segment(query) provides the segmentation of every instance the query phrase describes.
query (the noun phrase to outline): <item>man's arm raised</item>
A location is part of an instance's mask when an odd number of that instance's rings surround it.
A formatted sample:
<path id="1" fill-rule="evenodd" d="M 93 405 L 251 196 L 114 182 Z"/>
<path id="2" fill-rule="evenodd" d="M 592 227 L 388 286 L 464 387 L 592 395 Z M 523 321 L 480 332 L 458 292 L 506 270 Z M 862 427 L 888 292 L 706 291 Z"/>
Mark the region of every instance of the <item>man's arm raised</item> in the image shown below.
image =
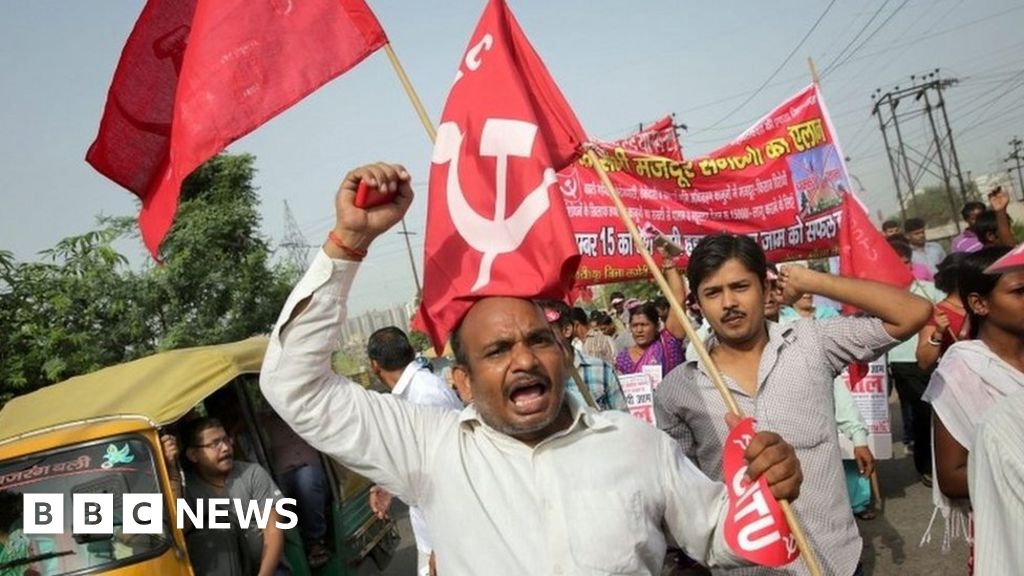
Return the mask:
<path id="1" fill-rule="evenodd" d="M 783 289 L 783 299 L 788 304 L 792 304 L 804 293 L 819 295 L 857 307 L 869 315 L 880 319 L 886 332 L 894 339 L 905 340 L 919 331 L 932 315 L 932 304 L 924 298 L 915 295 L 906 290 L 878 282 L 837 276 L 809 270 L 803 266 L 784 266 L 780 271 L 780 284 Z"/>
<path id="2" fill-rule="evenodd" d="M 413 198 L 408 172 L 401 166 L 378 163 L 353 170 L 343 180 L 335 200 L 336 222 L 330 237 L 288 299 L 272 334 L 259 379 L 263 395 L 287 423 L 312 446 L 414 504 L 418 499 L 416 479 L 423 477 L 431 442 L 444 427 L 442 420 L 458 416 L 428 411 L 393 398 L 369 392 L 332 371 L 331 361 L 346 314 L 347 294 L 360 263 L 374 239 L 388 230 L 404 216 Z M 365 210 L 354 206 L 356 190 L 362 180 L 378 191 L 397 193 L 392 202 Z"/>

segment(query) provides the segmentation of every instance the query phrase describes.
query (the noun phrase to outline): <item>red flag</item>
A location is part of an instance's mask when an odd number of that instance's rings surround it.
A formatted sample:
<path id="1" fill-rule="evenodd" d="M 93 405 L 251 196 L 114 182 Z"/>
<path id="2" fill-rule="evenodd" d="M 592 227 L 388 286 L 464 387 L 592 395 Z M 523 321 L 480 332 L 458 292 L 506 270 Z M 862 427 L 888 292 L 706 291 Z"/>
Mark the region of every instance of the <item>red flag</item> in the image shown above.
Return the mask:
<path id="1" fill-rule="evenodd" d="M 799 551 L 780 506 L 768 487 L 767 479 L 761 474 L 755 483 L 746 479 L 747 465 L 744 454 L 755 434 L 753 418 L 745 418 L 731 430 L 726 440 L 723 456 L 723 471 L 728 497 L 728 511 L 724 525 L 724 537 L 731 550 L 741 557 L 762 566 L 781 567 L 794 561 L 799 555 Z"/>
<path id="2" fill-rule="evenodd" d="M 438 352 L 475 300 L 497 295 L 564 299 L 572 286 L 579 257 L 569 219 L 556 184 L 555 172 L 571 162 L 585 136 L 578 120 L 503 1 L 490 0 L 466 50 L 443 112 L 432 157 L 425 250 L 423 299 L 415 327 L 429 334 Z"/>
<path id="3" fill-rule="evenodd" d="M 1003 274 L 1018 271 L 1024 268 L 1024 244 L 1020 244 L 995 262 L 985 270 L 985 274 Z"/>
<path id="4" fill-rule="evenodd" d="M 154 259 L 176 213 L 181 183 L 195 168 L 240 138 L 356 64 L 388 41 L 383 30 L 363 0 L 271 0 L 257 3 L 244 0 L 148 0 L 127 42 L 112 81 L 98 134 L 85 159 L 100 172 L 132 192 L 143 201 L 139 221 L 143 238 Z"/>
<path id="5" fill-rule="evenodd" d="M 843 199 L 838 240 L 840 260 L 840 276 L 871 280 L 905 288 L 910 286 L 914 279 L 909 268 L 870 221 L 863 208 L 851 192 L 846 192 Z"/>
<path id="6" fill-rule="evenodd" d="M 851 192 L 846 192 L 843 196 L 840 227 L 838 237 L 841 276 L 871 280 L 906 288 L 915 280 L 910 270 L 880 232 L 874 227 L 860 203 Z M 868 372 L 868 365 L 855 363 L 849 366 L 850 385 L 857 384 Z M 844 313 L 853 313 L 854 309 L 844 304 Z"/>

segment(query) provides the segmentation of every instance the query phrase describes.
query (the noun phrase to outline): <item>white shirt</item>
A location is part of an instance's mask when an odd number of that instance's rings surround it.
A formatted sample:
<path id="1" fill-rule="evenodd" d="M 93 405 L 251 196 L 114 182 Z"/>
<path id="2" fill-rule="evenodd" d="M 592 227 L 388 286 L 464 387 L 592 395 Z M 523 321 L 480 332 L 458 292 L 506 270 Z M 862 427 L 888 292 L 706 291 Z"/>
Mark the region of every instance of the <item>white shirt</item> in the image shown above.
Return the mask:
<path id="1" fill-rule="evenodd" d="M 1024 559 L 1024 492 L 1024 392 L 1018 392 L 998 402 L 983 418 L 977 429 L 974 448 L 969 453 L 969 487 L 973 509 L 975 573 L 981 575 L 1019 575 Z"/>
<path id="2" fill-rule="evenodd" d="M 412 361 L 404 370 L 392 391 L 393 395 L 414 404 L 425 406 L 434 406 L 451 410 L 460 410 L 464 407 L 455 392 L 448 387 L 444 381 L 416 361 Z M 409 511 L 411 524 L 419 553 L 429 554 L 433 549 L 427 526 L 422 511 L 417 507 L 411 505 Z"/>
<path id="3" fill-rule="evenodd" d="M 660 574 L 668 532 L 689 554 L 709 564 L 732 565 L 743 562 L 730 553 L 719 529 L 727 509 L 725 487 L 701 474 L 667 435 L 625 413 L 592 411 L 569 397 L 572 426 L 531 447 L 485 425 L 472 405 L 459 412 L 415 405 L 366 390 L 331 371 L 330 358 L 345 317 L 345 302 L 358 264 L 332 260 L 320 251 L 286 304 L 270 342 L 261 373 L 261 389 L 272 406 L 308 443 L 422 510 L 431 530 L 440 574 L 455 575 Z M 308 296 L 308 304 L 282 331 L 281 326 Z"/>

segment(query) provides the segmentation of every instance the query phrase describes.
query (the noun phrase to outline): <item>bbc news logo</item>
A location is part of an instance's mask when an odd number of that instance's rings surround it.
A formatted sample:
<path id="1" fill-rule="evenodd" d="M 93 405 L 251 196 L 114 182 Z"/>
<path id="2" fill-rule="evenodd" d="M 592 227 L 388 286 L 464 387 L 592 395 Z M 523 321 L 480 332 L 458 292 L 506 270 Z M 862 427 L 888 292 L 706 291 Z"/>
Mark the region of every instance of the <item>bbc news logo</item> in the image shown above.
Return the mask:
<path id="1" fill-rule="evenodd" d="M 113 494 L 89 494 L 81 493 L 72 495 L 71 524 L 73 533 L 110 535 L 114 533 L 114 517 L 120 512 L 121 530 L 124 534 L 163 534 L 164 503 L 163 495 L 156 493 L 122 494 L 120 511 L 116 508 Z M 231 529 L 235 525 L 231 523 L 232 511 L 242 530 L 254 526 L 262 530 L 268 526 L 273 511 L 277 514 L 276 528 L 287 530 L 297 526 L 296 501 L 291 498 L 264 501 L 221 498 L 199 499 L 191 503 L 179 497 L 176 507 L 176 526 L 183 530 L 189 527 L 200 529 Z M 65 523 L 65 494 L 24 494 L 23 521 L 23 532 L 28 535 L 51 535 L 64 533 Z"/>

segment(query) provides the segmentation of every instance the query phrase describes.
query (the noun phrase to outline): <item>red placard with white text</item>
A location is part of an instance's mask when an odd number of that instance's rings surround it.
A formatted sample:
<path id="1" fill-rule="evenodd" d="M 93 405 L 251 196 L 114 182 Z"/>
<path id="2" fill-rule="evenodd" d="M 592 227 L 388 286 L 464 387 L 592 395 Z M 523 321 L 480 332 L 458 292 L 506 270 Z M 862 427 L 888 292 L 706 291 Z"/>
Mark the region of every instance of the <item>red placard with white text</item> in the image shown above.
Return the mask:
<path id="1" fill-rule="evenodd" d="M 731 550 L 739 556 L 762 566 L 779 567 L 790 563 L 799 556 L 799 550 L 778 503 L 771 493 L 763 476 L 755 482 L 748 481 L 745 476 L 747 468 L 744 453 L 755 435 L 753 418 L 746 418 L 730 431 L 723 454 L 724 481 L 727 487 L 729 504 L 725 524 L 725 539 Z"/>

